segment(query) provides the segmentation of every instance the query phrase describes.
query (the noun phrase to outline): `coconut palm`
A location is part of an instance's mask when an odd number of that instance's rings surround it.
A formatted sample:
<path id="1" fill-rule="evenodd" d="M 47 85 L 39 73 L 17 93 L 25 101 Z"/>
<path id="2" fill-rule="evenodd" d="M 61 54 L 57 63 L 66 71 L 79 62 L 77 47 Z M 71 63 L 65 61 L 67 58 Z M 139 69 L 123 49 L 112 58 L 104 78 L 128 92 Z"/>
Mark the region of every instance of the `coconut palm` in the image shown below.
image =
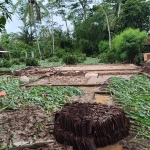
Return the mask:
<path id="1" fill-rule="evenodd" d="M 21 7 L 19 8 L 23 9 L 23 14 L 22 18 L 21 18 L 25 25 L 28 20 L 30 24 L 30 32 L 34 32 L 32 31 L 32 27 L 34 27 L 35 34 L 38 48 L 39 54 L 41 58 L 41 52 L 39 44 L 37 31 L 36 27 L 36 23 L 39 22 L 40 24 L 41 20 L 41 16 L 40 13 L 41 15 L 40 9 L 43 9 L 46 15 L 49 15 L 49 11 L 46 8 L 42 3 L 41 1 L 31 0 L 18 0 L 16 4 L 14 6 L 14 10 L 17 10 L 17 8 Z"/>

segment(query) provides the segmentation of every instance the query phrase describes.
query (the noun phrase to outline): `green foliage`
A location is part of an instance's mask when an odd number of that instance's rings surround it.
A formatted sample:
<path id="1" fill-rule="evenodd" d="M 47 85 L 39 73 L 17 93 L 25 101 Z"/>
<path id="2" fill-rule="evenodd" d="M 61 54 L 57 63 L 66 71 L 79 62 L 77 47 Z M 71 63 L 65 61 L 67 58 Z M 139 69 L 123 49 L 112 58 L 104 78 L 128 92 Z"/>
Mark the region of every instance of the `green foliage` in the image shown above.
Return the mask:
<path id="1" fill-rule="evenodd" d="M 87 18 L 86 20 L 82 22 L 78 22 L 75 26 L 75 30 L 74 35 L 75 36 L 77 40 L 77 44 L 78 48 L 79 49 L 88 56 L 99 53 L 98 46 L 99 41 L 104 40 L 106 36 L 107 32 L 107 30 L 104 30 L 104 21 L 105 17 L 102 11 L 97 11 L 99 12 L 94 13 L 92 17 Z"/>
<path id="2" fill-rule="evenodd" d="M 109 61 L 108 54 L 104 52 L 105 53 L 100 54 L 98 58 L 99 58 L 99 63 L 109 63 Z"/>
<path id="3" fill-rule="evenodd" d="M 81 52 L 77 50 L 73 53 L 65 53 L 62 60 L 65 64 L 71 65 L 75 64 L 82 63 L 86 60 L 86 54 L 81 53 Z"/>
<path id="4" fill-rule="evenodd" d="M 69 65 L 73 65 L 78 63 L 79 61 L 78 57 L 74 54 L 68 53 L 67 52 L 65 56 L 63 56 L 63 59 L 62 59 L 65 64 Z"/>
<path id="5" fill-rule="evenodd" d="M 108 49 L 110 50 L 103 52 L 105 53 L 100 54 L 99 59 L 100 57 L 100 62 L 108 62 L 113 63 L 120 62 L 137 63 L 139 64 L 141 59 L 141 51 L 143 46 L 147 39 L 147 35 L 146 32 L 140 32 L 139 29 L 133 29 L 129 28 L 125 30 L 120 34 L 115 36 L 112 41 L 112 49 Z"/>
<path id="6" fill-rule="evenodd" d="M 88 65 L 91 64 L 99 64 L 99 59 L 98 58 L 86 57 L 86 59 L 82 64 Z"/>
<path id="7" fill-rule="evenodd" d="M 19 60 L 21 62 L 26 62 L 26 58 L 24 57 L 20 57 Z"/>
<path id="8" fill-rule="evenodd" d="M 38 60 L 34 58 L 27 58 L 26 61 L 26 66 L 39 66 Z"/>
<path id="9" fill-rule="evenodd" d="M 137 60 L 136 59 L 139 55 L 142 47 L 146 41 L 147 40 L 147 36 L 146 32 L 140 32 L 139 29 L 134 29 L 136 30 L 129 28 L 124 31 L 119 35 L 115 36 L 115 37 L 112 41 L 112 45 L 113 49 L 116 53 L 116 56 L 119 61 L 126 61 L 132 63 L 136 63 Z"/>
<path id="10" fill-rule="evenodd" d="M 64 49 L 57 49 L 54 54 L 55 55 L 60 58 L 62 58 L 65 54 L 66 53 Z"/>
<path id="11" fill-rule="evenodd" d="M 100 41 L 98 45 L 99 49 L 100 54 L 101 53 L 105 52 L 109 50 L 109 45 L 108 41 Z"/>
<path id="12" fill-rule="evenodd" d="M 74 54 L 74 56 L 75 54 L 78 59 L 78 63 L 83 63 L 86 59 L 86 54 L 82 53 L 77 51 L 77 53 L 75 50 Z"/>
<path id="13" fill-rule="evenodd" d="M 11 14 L 12 14 L 8 9 L 6 5 L 10 5 L 9 8 L 10 8 L 11 4 L 10 3 L 12 2 L 5 0 L 6 1 L 2 0 L 0 3 L 0 12 L 2 12 L 2 14 L 0 14 L 0 33 L 5 27 L 6 21 L 7 19 L 11 19 Z"/>
<path id="14" fill-rule="evenodd" d="M 141 0 L 127 0 L 123 6 L 122 9 L 120 16 L 118 19 L 118 22 L 115 22 L 119 25 L 116 27 L 118 27 L 120 31 L 122 31 L 128 27 L 136 29 L 145 30 L 145 27 L 148 26 L 149 26 L 149 19 L 150 18 L 146 17 L 150 15 L 149 8 L 149 1 Z"/>
<path id="15" fill-rule="evenodd" d="M 20 65 L 20 63 L 19 59 L 13 59 L 12 58 L 11 63 L 15 65 Z"/>
<path id="16" fill-rule="evenodd" d="M 133 123 L 131 127 L 132 128 L 138 132 L 141 135 L 146 136 L 144 137 L 150 138 L 150 116 L 149 112 L 150 108 L 150 101 L 149 97 L 150 85 L 150 79 L 147 77 L 143 75 L 139 75 L 141 76 L 132 76 L 130 81 L 123 78 L 120 78 L 114 77 L 109 80 L 110 82 L 110 86 L 108 89 L 109 91 L 115 95 L 115 100 L 120 107 L 124 107 L 123 108 L 128 117 L 131 118 L 131 119 Z"/>
<path id="17" fill-rule="evenodd" d="M 14 78 L 10 78 L 9 81 L 5 78 L 1 78 L 0 81 L 0 91 L 4 91 L 8 94 L 5 97 L 1 98 L 0 105 L 0 112 L 1 110 L 10 109 L 19 109 L 25 105 L 28 104 L 34 104 L 48 111 L 55 111 L 58 109 L 62 108 L 65 103 L 72 101 L 68 98 L 70 97 L 79 95 L 83 94 L 83 91 L 75 87 L 51 87 L 53 86 L 45 87 L 33 87 L 27 90 L 25 89 L 20 88 L 20 84 L 19 80 Z"/>
<path id="18" fill-rule="evenodd" d="M 4 59 L 0 59 L 0 67 L 11 67 L 12 64 L 11 64 L 10 60 Z"/>
<path id="19" fill-rule="evenodd" d="M 50 57 L 49 60 L 48 58 L 49 62 L 59 62 L 60 60 L 60 58 L 56 56 L 52 56 L 54 57 Z"/>

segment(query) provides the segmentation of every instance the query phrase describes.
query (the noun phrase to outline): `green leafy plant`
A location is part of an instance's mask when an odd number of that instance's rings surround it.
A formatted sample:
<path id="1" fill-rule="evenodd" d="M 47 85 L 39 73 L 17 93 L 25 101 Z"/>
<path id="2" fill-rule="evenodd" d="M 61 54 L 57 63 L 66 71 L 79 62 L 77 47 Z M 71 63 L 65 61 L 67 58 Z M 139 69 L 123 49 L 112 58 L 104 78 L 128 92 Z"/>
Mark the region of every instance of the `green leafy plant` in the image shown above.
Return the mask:
<path id="1" fill-rule="evenodd" d="M 27 58 L 26 61 L 26 66 L 39 66 L 39 65 L 38 61 L 34 58 Z"/>
<path id="2" fill-rule="evenodd" d="M 133 130 L 136 130 L 139 134 L 144 136 L 148 138 L 150 138 L 150 101 L 149 97 L 150 89 L 150 79 L 143 75 L 139 75 L 141 76 L 132 76 L 130 81 L 123 78 L 120 78 L 114 77 L 110 79 L 110 86 L 108 89 L 110 92 L 114 94 L 115 98 L 115 100 L 120 107 L 122 107 L 127 115 L 131 120 L 132 126 L 131 126 Z"/>
<path id="3" fill-rule="evenodd" d="M 58 109 L 62 108 L 65 103 L 70 101 L 72 100 L 68 98 L 74 96 L 75 96 L 83 94 L 83 91 L 75 87 L 32 87 L 29 89 L 28 90 L 20 88 L 20 83 L 18 79 L 11 78 L 7 79 L 5 78 L 1 78 L 0 81 L 0 91 L 5 91 L 7 95 L 5 97 L 1 98 L 0 99 L 0 111 L 7 109 L 18 109 L 21 107 L 22 107 L 27 104 L 33 104 L 38 106 L 48 111 L 55 111 Z"/>
<path id="4" fill-rule="evenodd" d="M 66 53 L 64 49 L 57 49 L 54 54 L 55 55 L 60 58 L 62 58 L 65 54 Z"/>
<path id="5" fill-rule="evenodd" d="M 15 65 L 19 65 L 20 63 L 19 59 L 13 59 L 12 58 L 11 63 Z"/>
<path id="6" fill-rule="evenodd" d="M 60 58 L 56 56 L 52 56 L 54 57 L 49 58 L 49 62 L 59 62 L 60 60 Z"/>
<path id="7" fill-rule="evenodd" d="M 11 63 L 10 60 L 4 59 L 0 59 L 0 67 L 11 67 Z"/>
<path id="8" fill-rule="evenodd" d="M 63 58 L 63 62 L 68 65 L 73 65 L 79 63 L 79 61 L 78 57 L 74 54 L 66 53 L 66 54 Z"/>
<path id="9" fill-rule="evenodd" d="M 22 62 L 26 62 L 26 58 L 22 57 L 18 59 L 20 60 L 18 61 Z"/>

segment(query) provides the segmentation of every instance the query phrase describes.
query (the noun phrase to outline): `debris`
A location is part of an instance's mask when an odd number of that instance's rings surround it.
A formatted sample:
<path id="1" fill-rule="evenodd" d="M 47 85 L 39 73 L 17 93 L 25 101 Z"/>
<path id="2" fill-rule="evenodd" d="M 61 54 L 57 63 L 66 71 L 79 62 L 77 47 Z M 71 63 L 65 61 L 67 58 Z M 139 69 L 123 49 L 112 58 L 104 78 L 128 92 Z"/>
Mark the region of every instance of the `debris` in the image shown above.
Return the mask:
<path id="1" fill-rule="evenodd" d="M 30 79 L 26 76 L 21 76 L 20 79 L 21 82 L 25 83 L 29 83 Z"/>
<path id="2" fill-rule="evenodd" d="M 5 91 L 1 91 L 0 93 L 0 97 L 2 97 L 6 96 L 6 92 Z"/>
<path id="3" fill-rule="evenodd" d="M 54 135 L 56 139 L 56 141 L 62 144 L 66 144 L 65 143 L 74 147 L 74 149 L 83 149 L 96 150 L 96 147 L 105 147 L 105 146 L 114 144 L 121 140 L 129 135 L 130 124 L 129 120 L 125 115 L 124 111 L 120 108 L 113 106 L 101 105 L 103 104 L 97 103 L 81 103 L 76 102 L 72 103 L 66 103 L 64 107 L 61 111 L 56 113 L 55 116 Z"/>

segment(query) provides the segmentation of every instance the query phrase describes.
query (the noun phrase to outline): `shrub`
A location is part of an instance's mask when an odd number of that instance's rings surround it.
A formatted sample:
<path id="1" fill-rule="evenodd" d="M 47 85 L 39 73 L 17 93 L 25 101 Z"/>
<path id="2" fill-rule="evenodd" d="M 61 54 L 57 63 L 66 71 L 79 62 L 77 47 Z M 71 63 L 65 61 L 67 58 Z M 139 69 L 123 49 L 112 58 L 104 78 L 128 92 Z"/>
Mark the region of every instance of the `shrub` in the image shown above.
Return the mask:
<path id="1" fill-rule="evenodd" d="M 26 62 L 26 58 L 22 57 L 18 60 L 21 62 Z"/>
<path id="2" fill-rule="evenodd" d="M 39 66 L 39 65 L 38 61 L 34 58 L 27 58 L 26 61 L 26 66 Z"/>
<path id="3" fill-rule="evenodd" d="M 134 29 L 128 28 L 118 35 L 115 36 L 112 41 L 112 48 L 117 57 L 118 61 L 125 61 L 131 63 L 138 63 L 140 60 L 140 56 L 139 56 L 142 50 L 142 48 L 145 43 L 147 39 L 147 35 L 145 31 L 141 32 L 140 31 L 139 29 Z"/>
<path id="4" fill-rule="evenodd" d="M 78 56 L 77 56 L 74 54 L 66 53 L 66 54 L 63 58 L 63 62 L 66 64 L 70 65 L 77 64 L 79 61 Z"/>
<path id="5" fill-rule="evenodd" d="M 10 60 L 5 59 L 1 59 L 0 62 L 0 67 L 11 67 L 11 64 Z"/>
<path id="6" fill-rule="evenodd" d="M 86 54 L 80 53 L 76 54 L 74 55 L 76 55 L 78 59 L 78 63 L 81 63 L 85 61 L 86 59 Z"/>
<path id="7" fill-rule="evenodd" d="M 12 64 L 19 65 L 20 63 L 21 62 L 17 59 L 12 59 L 11 62 Z"/>
<path id="8" fill-rule="evenodd" d="M 52 56 L 54 57 L 49 58 L 49 62 L 59 62 L 60 60 L 60 58 L 56 56 Z"/>
<path id="9" fill-rule="evenodd" d="M 102 53 L 109 50 L 109 45 L 108 41 L 100 41 L 98 45 L 99 49 L 99 52 Z"/>
<path id="10" fill-rule="evenodd" d="M 59 49 L 55 51 L 54 55 L 55 55 L 60 58 L 62 58 L 65 54 L 66 53 L 64 49 Z"/>

